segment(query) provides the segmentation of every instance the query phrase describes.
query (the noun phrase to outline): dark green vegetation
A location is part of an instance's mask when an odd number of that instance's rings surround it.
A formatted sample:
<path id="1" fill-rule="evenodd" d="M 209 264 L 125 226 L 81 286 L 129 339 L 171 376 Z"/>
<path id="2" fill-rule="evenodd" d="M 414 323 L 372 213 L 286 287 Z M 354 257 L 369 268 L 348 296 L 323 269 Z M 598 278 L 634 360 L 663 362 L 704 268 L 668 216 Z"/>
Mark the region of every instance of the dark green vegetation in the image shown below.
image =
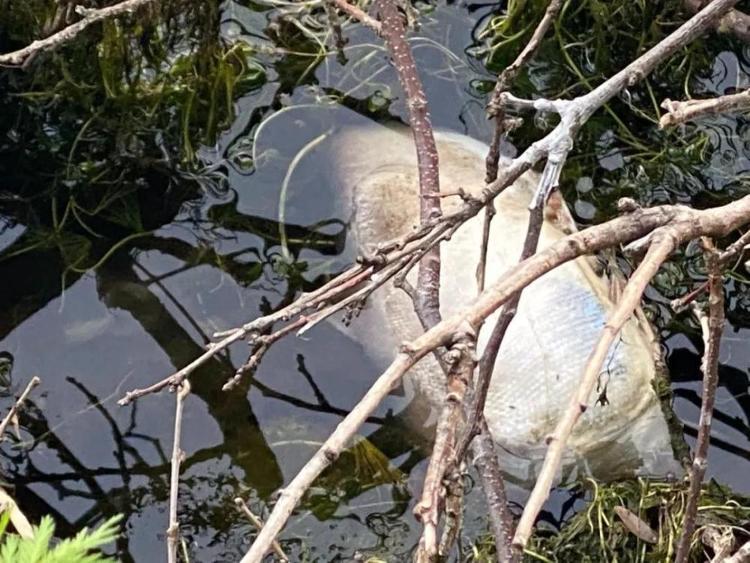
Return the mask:
<path id="1" fill-rule="evenodd" d="M 356 26 L 346 26 L 343 58 L 337 55 L 321 3 L 176 1 L 90 29 L 58 52 L 38 56 L 24 69 L 0 69 L 0 348 L 15 357 L 13 389 L 35 374 L 53 391 L 22 415 L 23 441 L 3 448 L 3 477 L 16 487 L 17 500 L 32 518 L 52 513 L 63 536 L 122 511 L 129 527 L 116 549 L 124 561 L 162 558 L 170 440 L 172 398 L 150 398 L 126 410 L 114 406 L 111 394 L 154 379 L 198 356 L 212 329 L 223 329 L 287 303 L 297 292 L 311 289 L 346 264 L 342 218 L 330 218 L 330 194 L 319 159 L 303 158 L 289 183 L 284 180 L 293 159 L 317 137 L 340 118 L 319 108 L 343 107 L 380 122 L 405 119 L 404 103 L 377 37 Z M 243 493 L 260 509 L 365 388 L 376 367 L 363 365 L 355 347 L 331 330 L 311 344 L 284 342 L 257 374 L 228 395 L 219 389 L 247 354 L 242 346 L 208 364 L 192 378 L 196 401 L 187 405 L 185 471 L 181 493 L 181 523 L 194 560 L 235 559 L 251 529 L 234 513 L 232 498 Z M 617 198 L 631 195 L 644 205 L 674 201 L 704 208 L 734 199 L 748 191 L 750 136 L 745 116 L 716 117 L 665 132 L 655 127 L 663 98 L 710 97 L 750 83 L 748 50 L 730 37 L 714 34 L 679 53 L 647 80 L 618 97 L 585 126 L 565 169 L 562 189 L 582 225 L 612 217 Z M 408 511 L 411 498 L 404 479 L 422 456 L 395 416 L 384 409 L 366 430 L 367 438 L 339 460 L 310 494 L 284 544 L 294 557 L 324 561 L 350 558 L 355 550 L 392 561 L 404 558 L 414 542 L 416 526 Z M 486 140 L 490 131 L 483 108 L 493 77 L 523 47 L 547 3 L 540 0 L 512 0 L 494 6 L 418 3 L 422 25 L 413 42 L 437 124 Z M 537 57 L 512 90 L 522 96 L 570 97 L 588 91 L 686 19 L 679 1 L 570 0 Z M 561 535 L 548 537 L 533 548 L 541 556 L 563 560 L 600 557 L 603 537 L 647 560 L 661 560 L 679 518 L 682 495 L 678 487 L 632 483 L 602 488 L 596 502 L 573 518 Z M 722 359 L 720 404 L 710 466 L 718 479 L 746 492 L 750 441 L 747 344 L 750 310 L 747 273 L 739 266 L 727 279 L 729 330 Z M 689 314 L 673 315 L 665 304 L 704 277 L 699 255 L 690 247 L 662 270 L 647 305 L 667 344 L 676 402 L 690 438 L 697 418 L 700 337 Z M 53 26 L 55 2 L 0 0 L 0 52 L 20 47 Z M 664 502 L 672 519 L 662 528 L 652 508 L 646 515 L 665 540 L 653 549 L 611 524 L 613 506 L 621 497 L 633 512 Z M 538 115 L 513 134 L 511 141 L 522 148 L 551 128 L 552 118 Z M 736 524 L 747 525 L 745 508 L 716 511 Z M 472 541 L 485 523 L 468 522 L 466 535 Z M 705 503 L 726 504 L 724 492 L 712 491 Z M 572 513 L 561 509 L 545 519 L 556 523 Z"/>
<path id="2" fill-rule="evenodd" d="M 680 535 L 686 500 L 686 488 L 678 483 L 660 483 L 640 480 L 603 484 L 588 480 L 570 488 L 572 494 L 586 502 L 585 506 L 567 521 L 560 531 L 542 528 L 526 550 L 525 560 L 539 562 L 583 562 L 592 563 L 604 561 L 634 562 L 673 562 L 675 545 Z M 713 481 L 704 486 L 697 518 L 697 538 L 710 529 L 718 534 L 736 532 L 738 528 L 750 524 L 750 505 L 747 498 L 739 497 Z M 472 545 L 472 556 L 478 561 L 494 561 L 494 547 L 490 538 Z M 695 561 L 711 560 L 713 553 L 708 544 L 697 539 L 692 553 Z M 617 511 L 623 507 L 642 521 L 642 525 L 627 524 Z"/>

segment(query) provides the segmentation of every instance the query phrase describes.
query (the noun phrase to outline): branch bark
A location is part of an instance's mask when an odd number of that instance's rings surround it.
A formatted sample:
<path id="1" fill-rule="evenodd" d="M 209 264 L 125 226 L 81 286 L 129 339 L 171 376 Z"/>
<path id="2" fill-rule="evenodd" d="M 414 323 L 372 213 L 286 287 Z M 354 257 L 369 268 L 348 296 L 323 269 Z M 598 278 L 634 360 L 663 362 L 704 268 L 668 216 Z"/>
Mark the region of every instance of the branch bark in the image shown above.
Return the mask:
<path id="1" fill-rule="evenodd" d="M 514 561 L 516 558 L 511 546 L 513 531 L 513 517 L 508 507 L 507 497 L 501 471 L 498 462 L 498 457 L 491 434 L 485 420 L 482 419 L 480 432 L 472 442 L 471 451 L 487 501 L 490 526 L 496 543 L 496 555 L 497 561 L 502 563 Z"/>
<path id="2" fill-rule="evenodd" d="M 414 509 L 414 513 L 423 525 L 423 531 L 414 561 L 427 563 L 437 560 L 439 555 L 437 530 L 444 497 L 443 479 L 449 466 L 456 458 L 455 446 L 458 430 L 462 427 L 464 415 L 463 402 L 466 392 L 470 385 L 475 363 L 475 350 L 476 334 L 473 326 L 465 325 L 449 352 L 453 362 L 447 380 L 447 392 L 444 405 L 437 425 L 438 429 L 435 442 L 425 478 L 421 500 Z"/>
<path id="3" fill-rule="evenodd" d="M 240 497 L 236 497 L 234 502 L 250 521 L 256 529 L 260 531 L 263 527 L 263 521 L 251 511 L 246 502 Z M 272 548 L 278 557 L 281 563 L 288 563 L 289 559 L 278 542 L 275 539 L 272 544 Z"/>
<path id="4" fill-rule="evenodd" d="M 745 42 L 750 42 L 750 15 L 736 9 L 732 9 L 715 24 L 716 31 L 722 32 L 728 31 L 732 33 L 739 39 Z M 705 6 L 711 0 L 684 0 L 684 4 L 691 12 L 695 13 Z"/>
<path id="5" fill-rule="evenodd" d="M 381 22 L 378 21 L 370 16 L 360 8 L 350 3 L 346 0 L 327 0 L 331 5 L 345 13 L 349 16 L 363 24 L 369 27 L 379 35 L 381 34 Z"/>
<path id="6" fill-rule="evenodd" d="M 728 113 L 750 109 L 750 89 L 744 91 L 711 99 L 676 101 L 665 99 L 660 106 L 668 111 L 660 117 L 659 127 L 663 129 L 708 115 L 714 115 L 722 113 Z"/>
<path id="7" fill-rule="evenodd" d="M 579 256 L 636 240 L 667 224 L 679 235 L 676 244 L 702 236 L 721 237 L 750 222 L 750 195 L 724 206 L 706 210 L 695 210 L 680 206 L 664 206 L 635 212 L 570 235 L 544 249 L 511 269 L 487 289 L 462 312 L 445 319 L 413 341 L 404 345 L 386 371 L 377 379 L 354 409 L 345 417 L 321 447 L 282 492 L 265 526 L 250 549 L 242 559 L 242 563 L 259 563 L 286 522 L 304 493 L 320 473 L 334 461 L 367 418 L 407 371 L 417 362 L 437 347 L 446 345 L 465 325 L 477 326 L 502 305 L 515 293 L 552 269 Z"/>
<path id="8" fill-rule="evenodd" d="M 416 148 L 419 179 L 420 211 L 420 225 L 427 225 L 441 216 L 438 155 L 431 124 L 427 101 L 412 53 L 405 36 L 406 30 L 401 14 L 393 0 L 376 0 L 374 7 L 381 20 L 381 32 L 391 57 L 405 95 L 410 125 Z M 438 245 L 428 251 L 419 263 L 415 307 L 424 327 L 429 328 L 440 321 L 439 291 L 440 285 L 440 250 Z"/>
<path id="9" fill-rule="evenodd" d="M 207 352 L 170 376 L 146 388 L 129 391 L 117 404 L 125 405 L 144 395 L 179 385 L 193 371 L 223 349 L 253 333 L 259 333 L 275 322 L 287 320 L 306 311 L 319 310 L 326 304 L 333 301 L 360 283 L 370 284 L 369 293 L 387 280 L 387 276 L 371 276 L 389 267 L 399 270 L 409 264 L 408 257 L 416 252 L 423 252 L 449 238 L 461 224 L 474 216 L 522 174 L 550 153 L 570 146 L 573 136 L 587 119 L 599 108 L 624 88 L 633 85 L 650 73 L 657 64 L 707 30 L 714 21 L 734 5 L 739 0 L 714 0 L 711 4 L 634 62 L 587 94 L 574 100 L 565 102 L 565 111 L 561 111 L 561 121 L 546 137 L 534 143 L 500 172 L 496 180 L 486 186 L 479 197 L 466 202 L 457 211 L 447 214 L 398 240 L 383 245 L 374 256 L 362 257 L 361 264 L 351 268 L 319 289 L 303 296 L 292 304 L 270 315 L 258 318 L 240 327 L 215 335 L 220 341 L 211 344 Z M 326 314 L 331 314 L 339 309 L 331 306 Z M 318 323 L 323 317 L 319 314 L 314 318 Z M 391 269 L 389 276 L 395 275 Z"/>
<path id="10" fill-rule="evenodd" d="M 534 55 L 538 49 L 549 28 L 561 9 L 563 4 L 563 0 L 551 0 L 543 16 L 532 35 L 529 41 L 513 62 L 507 67 L 500 74 L 493 90 L 493 94 L 489 105 L 491 113 L 500 109 L 502 105 L 500 102 L 501 95 L 508 90 L 520 71 Z"/>
<path id="11" fill-rule="evenodd" d="M 175 414 L 173 444 L 171 462 L 170 488 L 169 505 L 169 525 L 167 529 L 167 545 L 168 563 L 177 563 L 177 549 L 179 537 L 178 507 L 179 479 L 180 466 L 184 457 L 184 453 L 180 447 L 181 430 L 184 401 L 186 397 L 190 392 L 190 384 L 186 380 L 179 388 L 176 394 L 175 405 Z"/>
<path id="12" fill-rule="evenodd" d="M 704 344 L 704 352 L 702 364 L 703 378 L 702 399 L 698 433 L 690 474 L 690 484 L 682 531 L 676 550 L 675 563 L 683 563 L 688 560 L 696 523 L 696 517 L 702 484 L 706 468 L 712 418 L 718 381 L 719 354 L 721 337 L 724 326 L 724 302 L 723 283 L 718 252 L 710 240 L 704 239 L 704 253 L 708 274 L 709 295 L 708 302 L 708 317 L 701 311 L 697 312 L 702 329 Z"/>
<path id="13" fill-rule="evenodd" d="M 724 559 L 723 563 L 746 563 L 750 562 L 750 540 L 740 547 L 736 553 L 730 557 Z"/>
<path id="14" fill-rule="evenodd" d="M 653 277 L 680 241 L 680 234 L 672 227 L 666 227 L 655 232 L 645 257 L 628 282 L 616 307 L 610 316 L 588 361 L 578 388 L 551 436 L 547 438 L 548 450 L 541 470 L 517 527 L 513 541 L 514 546 L 520 549 L 524 548 L 530 536 L 537 517 L 547 499 L 564 454 L 566 442 L 579 418 L 588 408 L 592 394 L 609 351 L 621 329 L 639 305 L 643 293 Z"/>

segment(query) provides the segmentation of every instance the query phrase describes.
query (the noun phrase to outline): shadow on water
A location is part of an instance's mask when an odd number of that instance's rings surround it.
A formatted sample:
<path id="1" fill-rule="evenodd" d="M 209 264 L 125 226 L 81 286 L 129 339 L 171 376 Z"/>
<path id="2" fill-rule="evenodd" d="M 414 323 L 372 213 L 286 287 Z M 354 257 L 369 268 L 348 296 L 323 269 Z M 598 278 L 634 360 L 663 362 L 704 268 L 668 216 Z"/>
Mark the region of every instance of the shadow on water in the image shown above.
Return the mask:
<path id="1" fill-rule="evenodd" d="M 28 70 L 0 70 L 0 346 L 4 368 L 12 378 L 4 390 L 18 392 L 33 374 L 43 378 L 42 390 L 21 416 L 22 436 L 2 448 L 3 476 L 30 517 L 53 514 L 63 535 L 124 512 L 128 529 L 116 548 L 123 561 L 150 561 L 163 557 L 174 398 L 165 392 L 121 409 L 115 401 L 126 391 L 165 376 L 199 355 L 213 333 L 276 309 L 334 275 L 355 258 L 346 244 L 345 218 L 331 217 L 335 195 L 325 176 L 324 151 L 312 143 L 321 135 L 356 120 L 404 121 L 405 105 L 379 41 L 366 30 L 348 27 L 345 59 L 320 52 L 321 20 L 266 3 L 180 1 L 130 19 L 132 26 L 108 23 L 58 53 L 41 57 Z M 367 388 L 378 371 L 332 323 L 317 328 L 308 339 L 287 339 L 271 350 L 257 373 L 228 394 L 220 388 L 247 356 L 246 346 L 236 345 L 195 372 L 185 414 L 182 447 L 186 453 L 180 492 L 180 518 L 190 554 L 198 561 L 234 560 L 251 539 L 251 529 L 235 511 L 233 497 L 243 495 L 260 513 Z M 684 66 L 697 69 L 686 79 L 677 61 L 645 85 L 616 100 L 588 125 L 563 179 L 563 190 L 582 225 L 610 217 L 617 197 L 631 195 L 646 203 L 683 202 L 699 206 L 714 205 L 745 192 L 748 168 L 747 119 L 727 116 L 685 128 L 679 135 L 655 130 L 651 115 L 634 111 L 634 100 L 682 96 L 673 85 L 689 79 L 695 95 L 716 95 L 749 83 L 747 51 L 724 39 L 684 53 Z M 315 484 L 287 531 L 288 548 L 296 557 L 322 560 L 349 559 L 358 551 L 402 559 L 415 542 L 416 527 L 407 510 L 423 472 L 421 440 L 407 431 L 405 401 L 397 392 L 367 421 L 359 441 Z M 511 30 L 525 22 L 492 21 L 495 36 L 479 35 L 491 18 L 490 5 L 448 3 L 424 12 L 422 28 L 412 42 L 424 79 L 435 125 L 487 140 L 490 130 L 483 111 L 491 73 L 505 63 L 497 42 L 523 42 Z M 746 276 L 738 270 L 727 284 L 729 311 L 709 469 L 717 479 L 746 494 L 750 446 L 747 343 L 750 318 Z M 570 14 L 518 85 L 520 94 L 576 95 L 632 57 L 634 36 L 615 44 L 603 33 L 567 50 L 570 60 L 561 60 L 559 44 L 592 27 L 584 11 Z M 648 306 L 665 338 L 677 409 L 688 437 L 694 436 L 700 399 L 700 338 L 688 316 L 672 316 L 665 304 L 703 276 L 690 249 L 682 256 L 688 268 L 669 267 L 655 283 Z M 37 32 L 32 14 L 53 5 L 39 0 L 1 13 L 0 50 L 7 51 Z M 543 518 L 556 523 L 580 505 L 580 498 L 562 495 Z M 522 146 L 551 126 L 540 117 L 527 123 L 513 141 Z M 614 51 L 602 57 L 607 40 Z M 485 526 L 479 517 L 468 528 Z"/>

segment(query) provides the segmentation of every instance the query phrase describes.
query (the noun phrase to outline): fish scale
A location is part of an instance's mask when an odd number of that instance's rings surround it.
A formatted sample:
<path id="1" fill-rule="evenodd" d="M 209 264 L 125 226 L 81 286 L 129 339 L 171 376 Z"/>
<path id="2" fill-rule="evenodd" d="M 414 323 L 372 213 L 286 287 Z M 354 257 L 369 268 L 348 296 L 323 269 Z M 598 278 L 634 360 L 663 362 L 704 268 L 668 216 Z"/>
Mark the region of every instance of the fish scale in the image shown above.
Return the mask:
<path id="1" fill-rule="evenodd" d="M 544 275 L 526 288 L 498 355 L 485 407 L 485 416 L 494 439 L 502 449 L 503 468 L 520 483 L 533 481 L 546 449 L 546 441 L 573 396 L 587 360 L 613 307 L 608 279 L 595 274 L 589 258 L 581 257 Z M 652 384 L 656 371 L 650 332 L 635 317 L 625 324 L 620 338 L 610 351 L 601 376 L 608 403 L 599 400 L 601 389 L 591 393 L 587 405 L 568 442 L 565 464 L 607 479 L 634 473 L 660 475 L 679 472 L 670 443 L 667 425 Z M 342 130 L 333 140 L 335 181 L 339 188 L 341 212 L 352 214 L 351 233 L 358 249 L 365 250 L 408 233 L 419 222 L 418 183 L 415 150 L 409 132 L 375 125 Z M 388 284 L 375 293 L 348 331 L 374 360 L 387 366 L 401 343 L 415 339 L 423 331 L 406 293 Z M 538 181 L 538 174 L 528 171 L 496 199 L 497 214 L 491 225 L 487 264 L 488 285 L 517 263 L 528 226 L 528 206 Z M 482 214 L 467 221 L 441 248 L 441 313 L 444 317 L 461 312 L 477 294 L 475 274 L 482 234 Z M 483 188 L 484 162 L 488 147 L 470 138 L 450 132 L 437 132 L 436 139 L 440 160 L 440 181 L 443 192 L 461 188 L 476 195 Z M 415 365 L 406 377 L 416 392 L 438 409 L 445 397 L 445 377 L 431 354 Z M 539 242 L 541 249 L 565 236 L 574 227 L 565 205 L 549 205 Z M 489 318 L 479 337 L 478 348 L 480 353 L 499 312 Z M 456 209 L 462 202 L 455 196 L 441 199 L 444 213 Z M 409 274 L 410 283 L 416 284 L 416 270 Z"/>

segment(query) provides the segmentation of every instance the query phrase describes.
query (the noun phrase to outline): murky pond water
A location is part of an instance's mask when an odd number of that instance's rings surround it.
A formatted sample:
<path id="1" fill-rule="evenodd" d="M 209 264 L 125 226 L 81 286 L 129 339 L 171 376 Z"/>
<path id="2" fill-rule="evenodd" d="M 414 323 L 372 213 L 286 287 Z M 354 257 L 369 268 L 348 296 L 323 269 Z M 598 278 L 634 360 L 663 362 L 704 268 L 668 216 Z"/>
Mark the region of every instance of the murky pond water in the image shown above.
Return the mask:
<path id="1" fill-rule="evenodd" d="M 0 71 L 3 105 L 0 157 L 0 356 L 12 376 L 0 404 L 5 410 L 32 375 L 44 382 L 21 417 L 21 438 L 2 445 L 2 475 L 29 516 L 54 515 L 63 534 L 124 512 L 127 532 L 116 548 L 123 561 L 161 561 L 164 552 L 174 397 L 166 393 L 146 397 L 125 408 L 115 403 L 126 391 L 164 377 L 199 355 L 213 332 L 235 326 L 289 302 L 297 292 L 311 289 L 355 259 L 345 240 L 345 217 L 332 217 L 333 197 L 315 140 L 325 132 L 361 120 L 404 120 L 406 107 L 379 40 L 364 28 L 346 27 L 345 59 L 315 54 L 313 21 L 280 18 L 270 3 L 226 2 L 209 15 L 221 22 L 221 39 L 251 47 L 222 54 L 221 62 L 247 57 L 243 71 L 211 68 L 234 85 L 195 100 L 196 115 L 157 105 L 125 106 L 111 79 L 103 83 L 108 96 L 87 93 L 98 84 L 53 85 L 40 69 L 36 79 L 12 69 Z M 182 446 L 186 454 L 180 489 L 180 520 L 192 561 L 233 561 L 248 547 L 252 530 L 236 510 L 233 499 L 241 494 L 259 512 L 304 463 L 379 374 L 357 345 L 332 324 L 323 324 L 302 338 L 286 338 L 271 349 L 256 374 L 226 394 L 220 387 L 247 358 L 246 346 L 236 345 L 195 372 L 184 416 Z M 750 158 L 750 135 L 745 117 L 719 117 L 668 135 L 629 108 L 645 89 L 621 97 L 588 126 L 566 172 L 562 187 L 581 224 L 606 219 L 619 195 L 635 195 L 642 203 L 680 202 L 711 206 L 746 192 Z M 406 401 L 395 392 L 360 431 L 363 439 L 322 476 L 284 533 L 286 547 L 298 560 L 351 560 L 358 552 L 404 561 L 419 532 L 409 509 L 420 488 L 424 451 L 403 422 Z M 480 62 L 483 27 L 498 5 L 446 3 L 425 11 L 422 27 L 412 41 L 437 127 L 458 131 L 486 141 L 491 131 L 483 110 L 490 73 Z M 747 272 L 739 268 L 727 279 L 729 318 L 722 347 L 721 376 L 708 473 L 740 493 L 750 493 L 750 301 Z M 700 401 L 700 336 L 688 315 L 673 316 L 666 305 L 701 275 L 695 250 L 686 249 L 687 270 L 671 265 L 657 279 L 646 303 L 663 335 L 678 412 L 689 444 L 695 435 Z M 702 56 L 684 60 L 701 68 L 685 84 L 696 95 L 715 95 L 750 84 L 750 52 L 725 38 L 701 46 Z M 566 61 L 545 51 L 518 85 L 521 93 L 585 92 L 586 81 L 565 82 L 573 66 L 594 79 L 630 55 L 615 48 L 605 63 L 592 56 L 590 43 Z M 647 87 L 656 99 L 681 96 L 669 67 Z M 146 125 L 130 134 L 104 135 L 125 113 L 142 111 Z M 109 76 L 118 46 L 109 29 L 95 75 Z M 178 74 L 159 84 L 146 82 L 171 102 L 188 103 L 168 86 L 186 78 Z M 525 144 L 550 124 L 531 119 L 513 139 Z M 189 143 L 205 167 L 199 174 L 179 160 Z M 557 521 L 572 505 L 560 500 L 544 518 Z M 189 40 L 192 30 L 171 46 L 176 54 Z M 166 113 L 163 124 L 147 113 L 150 107 Z M 237 105 L 233 120 L 220 96 Z M 482 529 L 481 510 L 467 529 Z M 75 104 L 59 100 L 75 89 Z"/>

